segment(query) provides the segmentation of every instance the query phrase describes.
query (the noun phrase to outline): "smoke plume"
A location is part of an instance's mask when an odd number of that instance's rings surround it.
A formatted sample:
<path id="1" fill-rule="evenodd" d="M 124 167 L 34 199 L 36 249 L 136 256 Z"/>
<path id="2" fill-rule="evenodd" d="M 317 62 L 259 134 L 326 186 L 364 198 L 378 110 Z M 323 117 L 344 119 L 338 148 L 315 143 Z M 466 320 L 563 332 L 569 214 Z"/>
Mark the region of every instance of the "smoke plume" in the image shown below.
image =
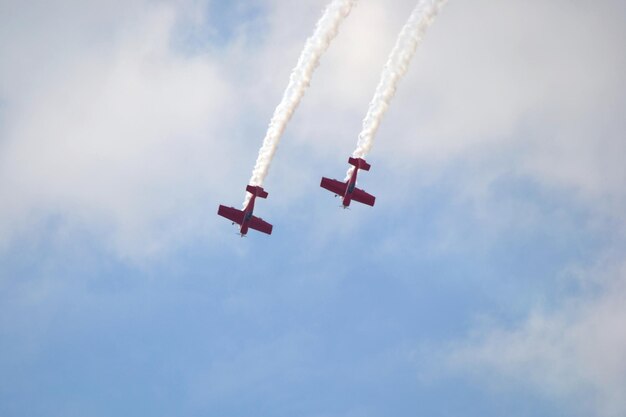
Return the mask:
<path id="1" fill-rule="evenodd" d="M 408 21 L 403 28 L 386 63 L 374 96 L 370 103 L 367 114 L 364 119 L 356 148 L 352 155 L 356 158 L 363 158 L 368 154 L 372 147 L 375 135 L 396 91 L 398 83 L 407 71 L 411 60 L 422 41 L 427 30 L 447 0 L 420 0 L 416 7 L 411 14 Z M 349 176 L 353 168 L 348 171 Z"/>
<path id="2" fill-rule="evenodd" d="M 291 73 L 289 83 L 284 93 L 281 101 L 275 110 L 264 139 L 249 184 L 262 186 L 282 135 L 288 122 L 299 104 L 311 80 L 314 71 L 318 65 L 321 57 L 337 34 L 340 25 L 349 14 L 356 0 L 333 0 L 326 8 L 316 27 L 314 34 L 307 40 L 296 66 Z M 249 194 L 244 201 L 244 207 L 249 199 Z"/>

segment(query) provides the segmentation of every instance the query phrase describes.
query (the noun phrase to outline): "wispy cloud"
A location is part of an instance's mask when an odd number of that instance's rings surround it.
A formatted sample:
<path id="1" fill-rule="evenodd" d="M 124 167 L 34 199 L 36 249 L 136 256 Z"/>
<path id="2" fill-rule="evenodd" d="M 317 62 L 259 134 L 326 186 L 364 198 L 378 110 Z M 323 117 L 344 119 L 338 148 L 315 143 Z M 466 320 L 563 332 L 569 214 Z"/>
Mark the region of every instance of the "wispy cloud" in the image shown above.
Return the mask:
<path id="1" fill-rule="evenodd" d="M 559 300 L 557 308 L 534 309 L 523 323 L 510 327 L 487 324 L 476 330 L 468 340 L 455 346 L 446 353 L 449 366 L 456 372 L 465 373 L 493 390 L 506 391 L 530 388 L 536 390 L 545 398 L 556 403 L 570 415 L 593 415 L 605 417 L 617 417 L 626 414 L 626 401 L 622 393 L 626 390 L 626 359 L 623 354 L 626 349 L 626 332 L 623 321 L 626 311 L 623 300 L 626 295 L 626 269 L 623 264 L 608 263 L 592 271 L 587 271 L 582 279 L 586 282 L 585 291 L 580 295 Z"/>
<path id="2" fill-rule="evenodd" d="M 47 38 L 44 32 L 54 32 L 81 10 L 62 9 L 59 19 L 50 19 L 40 30 L 41 42 L 32 46 L 27 38 L 12 36 L 12 48 L 3 49 L 10 75 L 14 75 L 15 85 L 5 85 L 1 92 L 12 117 L 4 127 L 0 169 L 0 193 L 5 204 L 0 208 L 0 240 L 5 244 L 16 234 L 32 231 L 50 216 L 58 216 L 76 227 L 94 231 L 122 256 L 156 253 L 182 235 L 189 236 L 196 227 L 188 214 L 181 219 L 180 211 L 202 212 L 208 198 L 231 168 L 219 155 L 236 153 L 229 141 L 223 139 L 232 125 L 233 89 L 216 60 L 206 55 L 183 55 L 172 48 L 174 32 L 185 15 L 171 4 L 145 4 L 141 14 L 133 15 L 131 6 L 114 22 L 106 14 L 93 24 L 109 35 L 84 33 L 82 26 L 65 28 L 64 36 Z M 20 60 L 10 60 L 13 48 L 23 48 L 23 57 L 33 60 L 32 80 L 20 78 Z M 86 37 L 82 43 L 66 45 L 69 52 L 63 49 L 66 39 Z M 64 51 L 50 60 L 41 51 L 59 49 Z M 38 5 L 34 11 L 46 13 L 46 5 Z"/>

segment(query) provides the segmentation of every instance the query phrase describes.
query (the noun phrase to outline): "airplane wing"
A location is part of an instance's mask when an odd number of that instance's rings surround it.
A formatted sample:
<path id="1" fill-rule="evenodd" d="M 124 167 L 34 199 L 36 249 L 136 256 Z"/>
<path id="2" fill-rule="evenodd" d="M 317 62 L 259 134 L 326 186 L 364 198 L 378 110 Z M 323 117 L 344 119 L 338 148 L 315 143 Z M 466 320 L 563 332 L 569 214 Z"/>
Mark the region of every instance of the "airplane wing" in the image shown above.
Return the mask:
<path id="1" fill-rule="evenodd" d="M 272 232 L 273 226 L 270 224 L 259 218 L 255 216 L 252 216 L 248 224 L 250 228 L 267 234 L 271 234 Z"/>
<path id="2" fill-rule="evenodd" d="M 375 197 L 368 193 L 360 189 L 356 188 L 355 188 L 351 195 L 352 200 L 371 206 L 374 206 L 375 201 Z"/>
<path id="3" fill-rule="evenodd" d="M 222 216 L 240 225 L 243 223 L 244 217 L 244 212 L 236 209 L 232 207 L 227 207 L 220 204 L 218 211 L 218 215 Z"/>
<path id="4" fill-rule="evenodd" d="M 332 192 L 337 195 L 344 195 L 346 191 L 347 185 L 346 183 L 324 177 L 323 176 L 320 186 Z"/>

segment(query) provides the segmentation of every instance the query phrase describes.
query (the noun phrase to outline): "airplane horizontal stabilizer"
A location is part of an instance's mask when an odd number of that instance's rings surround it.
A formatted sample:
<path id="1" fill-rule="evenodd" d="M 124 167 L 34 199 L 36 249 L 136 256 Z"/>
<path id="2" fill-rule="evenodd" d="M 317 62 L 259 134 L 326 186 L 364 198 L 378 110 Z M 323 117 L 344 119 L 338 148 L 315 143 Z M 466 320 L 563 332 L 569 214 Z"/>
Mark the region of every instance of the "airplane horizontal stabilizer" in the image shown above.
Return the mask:
<path id="1" fill-rule="evenodd" d="M 350 165 L 351 164 L 359 169 L 366 171 L 370 171 L 371 165 L 367 163 L 364 159 L 360 158 L 354 158 L 350 157 L 348 161 Z"/>
<path id="2" fill-rule="evenodd" d="M 264 199 L 268 197 L 268 193 L 261 187 L 260 186 L 256 186 L 248 185 L 246 188 L 247 191 L 256 196 Z"/>

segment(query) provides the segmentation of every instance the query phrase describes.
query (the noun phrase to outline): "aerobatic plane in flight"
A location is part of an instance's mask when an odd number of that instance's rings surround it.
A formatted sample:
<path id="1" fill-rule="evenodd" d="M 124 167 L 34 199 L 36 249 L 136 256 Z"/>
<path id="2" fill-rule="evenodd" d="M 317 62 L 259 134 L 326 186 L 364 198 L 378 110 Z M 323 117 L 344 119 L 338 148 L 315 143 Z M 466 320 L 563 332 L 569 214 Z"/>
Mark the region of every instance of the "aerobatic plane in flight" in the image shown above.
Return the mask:
<path id="1" fill-rule="evenodd" d="M 220 204 L 218 211 L 218 215 L 222 216 L 230 220 L 235 224 L 241 225 L 239 234 L 243 237 L 247 234 L 249 228 L 268 234 L 272 233 L 273 226 L 262 219 L 253 215 L 255 200 L 258 197 L 266 199 L 268 195 L 262 187 L 249 185 L 245 189 L 253 195 L 244 210 L 239 210 L 233 207 L 227 207 Z"/>
<path id="2" fill-rule="evenodd" d="M 344 209 L 348 207 L 352 200 L 374 207 L 375 197 L 356 187 L 357 174 L 359 169 L 369 171 L 371 166 L 362 158 L 354 158 L 350 157 L 348 162 L 356 168 L 354 168 L 350 177 L 347 181 L 343 182 L 337 180 L 324 177 L 322 178 L 320 186 L 332 192 L 337 196 L 341 196 L 343 200 L 342 204 Z"/>

